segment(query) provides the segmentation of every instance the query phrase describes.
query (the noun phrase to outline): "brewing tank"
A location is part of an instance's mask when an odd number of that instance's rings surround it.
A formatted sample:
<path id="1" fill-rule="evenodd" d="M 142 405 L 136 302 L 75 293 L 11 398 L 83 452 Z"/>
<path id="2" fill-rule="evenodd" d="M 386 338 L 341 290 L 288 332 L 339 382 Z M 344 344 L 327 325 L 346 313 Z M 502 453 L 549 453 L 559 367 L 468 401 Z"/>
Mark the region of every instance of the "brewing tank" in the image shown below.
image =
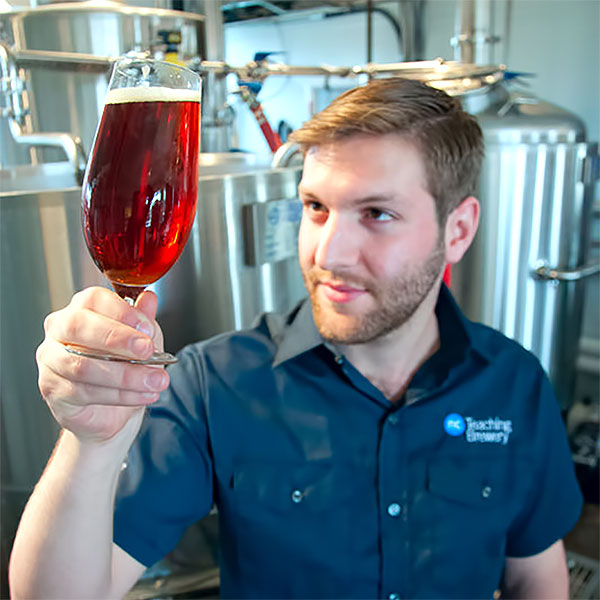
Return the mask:
<path id="1" fill-rule="evenodd" d="M 37 166 L 24 166 L 0 171 L 0 253 L 2 280 L 0 304 L 0 386 L 2 485 L 2 564 L 4 569 L 22 509 L 46 463 L 58 436 L 58 427 L 37 390 L 36 349 L 44 337 L 42 324 L 46 315 L 67 305 L 74 292 L 93 285 L 109 286 L 87 252 L 81 229 L 81 192 L 70 163 L 49 163 Z M 224 331 L 248 327 L 260 312 L 288 310 L 306 294 L 297 260 L 296 242 L 301 210 L 296 190 L 300 175 L 300 167 L 273 170 L 256 156 L 240 154 L 200 154 L 197 218 L 184 252 L 173 268 L 153 287 L 159 298 L 157 319 L 163 329 L 166 348 L 174 353 L 184 345 Z"/>
<path id="2" fill-rule="evenodd" d="M 593 276 L 597 269 L 585 268 L 587 245 L 592 206 L 597 146 L 586 142 L 585 129 L 580 119 L 564 110 L 528 94 L 510 91 L 501 83 L 472 95 L 463 96 L 464 108 L 476 115 L 484 134 L 485 152 L 478 196 L 481 203 L 481 223 L 473 244 L 459 265 L 453 269 L 452 291 L 467 315 L 472 319 L 489 325 L 518 341 L 537 356 L 552 380 L 559 401 L 564 409 L 571 405 L 581 324 L 585 276 Z"/>
<path id="3" fill-rule="evenodd" d="M 89 153 L 98 121 L 102 113 L 110 73 L 111 59 L 129 52 L 148 52 L 152 55 L 161 48 L 160 31 L 177 31 L 181 37 L 179 50 L 182 60 L 205 55 L 204 16 L 179 11 L 129 6 L 108 0 L 100 3 L 92 1 L 45 5 L 30 9 L 0 12 L 0 42 L 16 56 L 22 55 L 10 78 L 10 72 L 2 74 L 14 98 L 11 107 L 25 133 L 63 132 L 80 138 L 85 152 Z M 3 116 L 0 120 L 0 167 L 5 169 L 20 165 L 64 160 L 64 154 L 55 149 L 30 148 L 16 142 L 9 128 L 9 120 Z"/>

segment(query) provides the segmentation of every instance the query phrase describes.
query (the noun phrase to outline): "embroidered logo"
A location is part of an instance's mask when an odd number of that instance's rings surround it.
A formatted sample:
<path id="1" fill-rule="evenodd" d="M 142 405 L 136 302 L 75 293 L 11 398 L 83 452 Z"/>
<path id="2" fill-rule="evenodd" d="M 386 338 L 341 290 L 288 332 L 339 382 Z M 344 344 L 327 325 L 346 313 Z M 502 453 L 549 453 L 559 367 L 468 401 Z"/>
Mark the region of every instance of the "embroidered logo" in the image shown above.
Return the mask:
<path id="1" fill-rule="evenodd" d="M 449 435 L 457 437 L 465 433 L 465 440 L 470 443 L 495 443 L 506 445 L 512 432 L 512 420 L 505 420 L 498 417 L 492 417 L 485 419 L 475 419 L 471 417 L 467 417 L 463 418 L 460 414 L 454 413 L 450 413 L 444 420 L 444 429 Z"/>
<path id="2" fill-rule="evenodd" d="M 465 430 L 465 420 L 460 414 L 452 413 L 447 415 L 444 421 L 444 429 L 449 435 L 457 437 L 463 434 Z"/>

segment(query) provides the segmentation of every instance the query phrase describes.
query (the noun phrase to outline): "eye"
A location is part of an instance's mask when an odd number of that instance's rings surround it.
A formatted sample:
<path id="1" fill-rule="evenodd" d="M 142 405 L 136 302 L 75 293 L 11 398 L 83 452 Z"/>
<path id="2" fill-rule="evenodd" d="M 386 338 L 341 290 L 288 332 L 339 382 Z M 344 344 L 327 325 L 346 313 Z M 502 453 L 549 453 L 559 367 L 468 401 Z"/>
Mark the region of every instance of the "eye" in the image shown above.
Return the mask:
<path id="1" fill-rule="evenodd" d="M 327 210 L 325 206 L 318 202 L 313 200 L 305 200 L 303 204 L 304 211 L 314 215 L 319 214 L 326 214 Z"/>
<path id="2" fill-rule="evenodd" d="M 394 219 L 394 217 L 390 213 L 380 209 L 373 207 L 364 210 L 364 217 L 368 220 L 380 222 L 385 222 Z"/>

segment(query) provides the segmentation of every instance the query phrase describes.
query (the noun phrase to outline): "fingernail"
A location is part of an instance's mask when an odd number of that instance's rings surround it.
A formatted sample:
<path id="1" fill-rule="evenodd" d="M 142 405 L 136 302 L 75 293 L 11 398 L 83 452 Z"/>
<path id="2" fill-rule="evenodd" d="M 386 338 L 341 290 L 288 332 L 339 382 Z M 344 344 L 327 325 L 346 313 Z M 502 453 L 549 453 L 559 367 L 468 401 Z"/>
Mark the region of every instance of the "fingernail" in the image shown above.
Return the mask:
<path id="1" fill-rule="evenodd" d="M 152 338 L 154 333 L 154 329 L 152 325 L 148 322 L 142 321 L 140 321 L 136 327 L 137 330 L 147 335 Z"/>
<path id="2" fill-rule="evenodd" d="M 164 386 L 164 381 L 165 377 L 162 372 L 157 372 L 148 375 L 145 380 L 147 386 L 152 389 L 157 390 L 162 390 Z"/>
<path id="3" fill-rule="evenodd" d="M 147 338 L 141 337 L 137 337 L 132 340 L 131 344 L 131 348 L 134 353 L 138 355 L 143 356 L 147 354 L 150 349 L 151 341 Z"/>

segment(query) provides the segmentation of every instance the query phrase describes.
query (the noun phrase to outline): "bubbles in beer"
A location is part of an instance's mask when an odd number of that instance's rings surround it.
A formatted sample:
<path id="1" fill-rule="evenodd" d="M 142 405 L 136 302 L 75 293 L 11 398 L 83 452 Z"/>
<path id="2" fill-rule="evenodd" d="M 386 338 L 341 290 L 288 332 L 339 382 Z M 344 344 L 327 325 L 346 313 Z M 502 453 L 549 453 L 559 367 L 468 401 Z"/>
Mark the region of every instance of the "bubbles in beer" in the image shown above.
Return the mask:
<path id="1" fill-rule="evenodd" d="M 84 182 L 82 212 L 86 241 L 93 259 L 111 282 L 131 286 L 145 286 L 157 280 L 168 270 L 179 256 L 190 233 L 195 214 L 198 177 L 199 91 L 136 87 L 110 90 L 93 149 L 93 157 Z"/>

